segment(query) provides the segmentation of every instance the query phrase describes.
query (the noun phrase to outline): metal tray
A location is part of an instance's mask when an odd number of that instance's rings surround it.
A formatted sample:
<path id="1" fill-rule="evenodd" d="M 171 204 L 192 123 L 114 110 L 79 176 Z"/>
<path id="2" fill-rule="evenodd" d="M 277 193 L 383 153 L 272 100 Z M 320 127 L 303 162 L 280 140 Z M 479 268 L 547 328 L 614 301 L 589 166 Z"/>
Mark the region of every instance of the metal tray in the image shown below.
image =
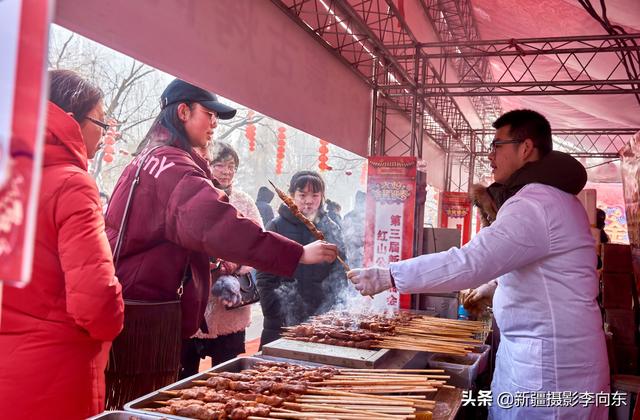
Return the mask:
<path id="1" fill-rule="evenodd" d="M 144 414 L 134 413 L 123 411 L 107 411 L 102 413 L 88 419 L 86 420 L 151 420 L 159 420 L 166 419 L 166 417 L 160 415 L 156 416 L 151 414 Z"/>
<path id="2" fill-rule="evenodd" d="M 308 366 L 321 366 L 317 364 L 288 359 L 269 357 L 262 358 L 254 357 L 238 357 L 190 377 L 164 387 L 139 398 L 124 405 L 124 410 L 130 414 L 132 413 L 150 415 L 156 420 L 161 416 L 167 419 L 172 419 L 183 420 L 188 418 L 185 417 L 146 411 L 142 408 L 154 407 L 153 401 L 166 400 L 173 398 L 171 396 L 161 393 L 161 391 L 175 390 L 188 388 L 195 386 L 193 380 L 205 380 L 209 378 L 206 372 L 239 372 L 246 369 L 251 369 L 257 362 L 268 361 L 276 361 Z"/>

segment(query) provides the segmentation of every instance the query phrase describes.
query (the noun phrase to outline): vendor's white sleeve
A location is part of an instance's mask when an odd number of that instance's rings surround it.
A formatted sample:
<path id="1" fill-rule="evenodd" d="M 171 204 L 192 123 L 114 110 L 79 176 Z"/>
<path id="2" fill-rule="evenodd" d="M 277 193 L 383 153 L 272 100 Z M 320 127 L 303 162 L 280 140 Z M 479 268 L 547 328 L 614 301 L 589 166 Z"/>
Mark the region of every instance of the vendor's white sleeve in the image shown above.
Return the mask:
<path id="1" fill-rule="evenodd" d="M 505 203 L 500 210 L 496 221 L 490 226 L 482 229 L 471 241 L 461 248 L 452 248 L 447 251 L 422 256 L 390 264 L 390 269 L 399 293 L 427 293 L 450 292 L 477 287 L 504 274 L 532 263 L 547 255 L 550 247 L 549 228 L 542 205 L 534 200 L 525 196 L 514 196 Z"/>

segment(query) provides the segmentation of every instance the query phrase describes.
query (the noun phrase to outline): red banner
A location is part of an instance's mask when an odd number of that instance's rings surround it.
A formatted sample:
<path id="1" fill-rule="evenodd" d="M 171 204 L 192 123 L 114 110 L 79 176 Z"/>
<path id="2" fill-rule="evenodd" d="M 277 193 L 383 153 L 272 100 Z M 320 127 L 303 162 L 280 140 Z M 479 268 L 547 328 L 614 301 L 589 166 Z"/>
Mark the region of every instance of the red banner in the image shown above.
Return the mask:
<path id="1" fill-rule="evenodd" d="M 443 192 L 441 196 L 441 227 L 446 228 L 456 228 L 461 231 L 462 245 L 466 244 L 471 239 L 471 229 L 472 207 L 468 194 L 463 192 Z"/>
<path id="2" fill-rule="evenodd" d="M 390 263 L 413 257 L 414 214 L 415 210 L 416 186 L 416 172 L 417 160 L 413 157 L 369 157 L 368 166 L 367 201 L 365 239 L 365 265 L 369 266 L 373 265 L 387 267 Z M 388 293 L 379 295 L 376 299 L 386 299 L 386 304 L 395 307 L 410 308 L 410 295 L 398 296 L 396 290 Z"/>
<path id="3" fill-rule="evenodd" d="M 0 280 L 21 288 L 29 282 L 31 274 L 37 205 L 40 180 L 46 99 L 46 61 L 51 2 L 39 0 L 2 0 L 0 4 L 0 25 L 3 29 L 0 41 L 0 55 L 2 59 L 0 78 L 4 99 L 0 101 L 0 114 L 11 115 L 9 131 L 0 126 L 0 141 L 8 152 L 4 174 L 5 181 L 0 190 Z"/>

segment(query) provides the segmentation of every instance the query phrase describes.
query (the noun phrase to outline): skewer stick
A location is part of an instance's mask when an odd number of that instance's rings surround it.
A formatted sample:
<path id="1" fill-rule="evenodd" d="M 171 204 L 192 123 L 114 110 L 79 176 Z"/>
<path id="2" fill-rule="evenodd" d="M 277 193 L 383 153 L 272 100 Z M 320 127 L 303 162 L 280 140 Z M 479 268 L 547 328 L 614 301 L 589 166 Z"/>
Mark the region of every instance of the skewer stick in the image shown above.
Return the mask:
<path id="1" fill-rule="evenodd" d="M 314 397 L 322 397 L 320 398 L 310 398 L 311 396 L 303 396 L 296 399 L 296 402 L 303 402 L 317 404 L 327 403 L 328 404 L 336 404 L 363 405 L 372 406 L 377 405 L 387 407 L 402 407 L 410 409 L 413 407 L 413 403 L 404 401 L 391 401 L 389 400 L 379 401 L 372 399 L 362 398 L 364 399 L 355 398 L 323 396 L 312 396 Z"/>
<path id="2" fill-rule="evenodd" d="M 339 372 L 358 372 L 356 373 L 365 372 L 371 372 L 375 373 L 384 372 L 390 372 L 405 373 L 409 372 L 414 373 L 445 373 L 444 369 L 367 369 L 345 368 L 341 368 Z"/>
<path id="3" fill-rule="evenodd" d="M 180 396 L 180 392 L 176 391 L 168 390 L 162 390 L 158 392 L 161 394 L 170 395 L 176 397 Z"/>
<path id="4" fill-rule="evenodd" d="M 331 401 L 312 401 L 303 402 L 323 406 L 327 405 L 333 407 L 354 410 L 360 410 L 373 411 L 386 414 L 405 415 L 410 415 L 416 412 L 413 407 L 392 406 L 374 405 L 342 403 Z"/>
<path id="5" fill-rule="evenodd" d="M 372 416 L 379 416 L 379 418 L 397 418 L 397 416 L 387 414 L 383 414 L 378 412 L 372 412 L 360 409 L 353 410 L 322 405 L 310 404 L 301 404 L 285 402 L 283 407 L 295 409 L 301 411 L 324 411 L 334 413 L 339 413 L 352 414 Z"/>

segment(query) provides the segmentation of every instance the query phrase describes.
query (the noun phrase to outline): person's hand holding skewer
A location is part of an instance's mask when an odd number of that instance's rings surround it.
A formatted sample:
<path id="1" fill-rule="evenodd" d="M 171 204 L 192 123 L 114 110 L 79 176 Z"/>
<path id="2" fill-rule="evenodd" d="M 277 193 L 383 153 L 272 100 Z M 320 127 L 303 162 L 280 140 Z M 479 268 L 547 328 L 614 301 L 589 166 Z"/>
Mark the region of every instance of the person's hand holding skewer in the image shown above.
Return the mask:
<path id="1" fill-rule="evenodd" d="M 317 240 L 303 247 L 303 253 L 299 261 L 302 264 L 315 264 L 324 262 L 331 263 L 338 257 L 338 249 L 336 245 L 321 240 Z"/>

